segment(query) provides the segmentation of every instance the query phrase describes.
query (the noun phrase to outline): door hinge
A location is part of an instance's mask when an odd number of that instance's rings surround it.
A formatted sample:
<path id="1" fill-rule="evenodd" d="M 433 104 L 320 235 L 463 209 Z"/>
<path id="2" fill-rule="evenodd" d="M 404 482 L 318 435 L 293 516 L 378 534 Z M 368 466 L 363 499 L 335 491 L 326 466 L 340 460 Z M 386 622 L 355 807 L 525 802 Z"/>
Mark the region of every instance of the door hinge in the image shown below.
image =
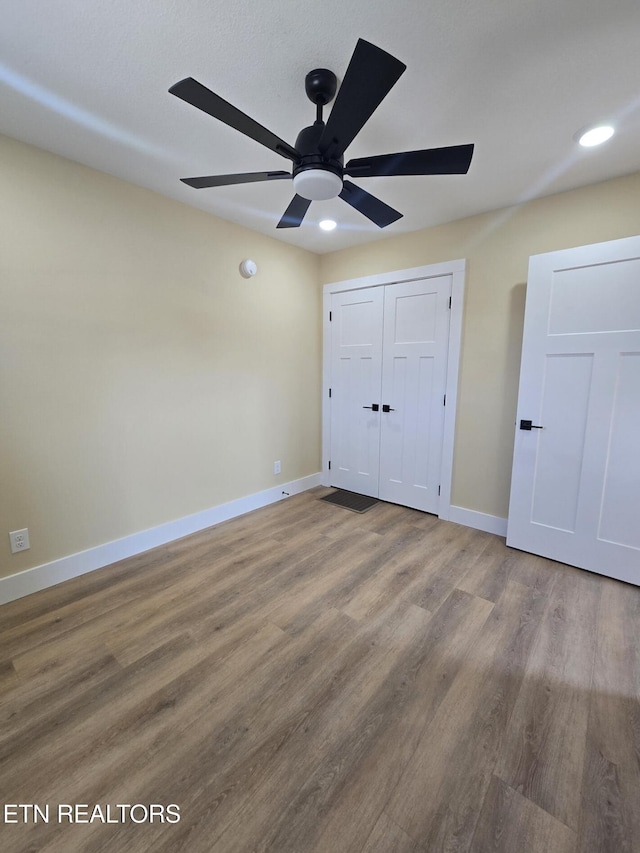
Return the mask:
<path id="1" fill-rule="evenodd" d="M 329 398 L 333 397 L 332 396 L 332 390 L 333 389 L 329 388 Z"/>
<path id="2" fill-rule="evenodd" d="M 332 322 L 332 311 L 329 311 L 329 322 Z"/>
<path id="3" fill-rule="evenodd" d="M 446 395 L 445 393 L 443 400 L 443 405 L 446 406 Z"/>
<path id="4" fill-rule="evenodd" d="M 331 470 L 331 462 L 329 459 L 328 464 L 328 469 Z"/>
<path id="5" fill-rule="evenodd" d="M 452 298 L 450 295 L 449 300 L 449 309 L 451 309 L 452 305 Z"/>
<path id="6" fill-rule="evenodd" d="M 441 491 L 441 487 L 439 484 L 438 490 L 438 494 L 440 497 Z"/>

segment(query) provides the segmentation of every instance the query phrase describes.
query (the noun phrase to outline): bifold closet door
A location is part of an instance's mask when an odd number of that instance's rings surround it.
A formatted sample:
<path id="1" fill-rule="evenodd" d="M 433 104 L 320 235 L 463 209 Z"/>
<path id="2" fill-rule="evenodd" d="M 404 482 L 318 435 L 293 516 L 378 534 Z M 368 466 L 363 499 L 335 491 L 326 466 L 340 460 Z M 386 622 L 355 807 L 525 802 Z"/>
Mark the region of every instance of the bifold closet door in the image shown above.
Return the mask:
<path id="1" fill-rule="evenodd" d="M 443 276 L 333 294 L 331 305 L 331 484 L 337 487 L 430 512 L 438 513 L 449 328 L 449 303 L 452 275 Z"/>
<path id="2" fill-rule="evenodd" d="M 385 287 L 382 378 L 379 494 L 381 499 L 433 513 L 438 513 L 444 414 L 449 326 L 449 299 L 451 291 L 451 275 Z"/>
<path id="3" fill-rule="evenodd" d="M 374 497 L 378 497 L 380 450 L 380 413 L 374 409 L 379 406 L 381 389 L 384 287 L 373 287 L 335 294 L 332 298 L 331 417 L 331 484 L 339 488 Z"/>

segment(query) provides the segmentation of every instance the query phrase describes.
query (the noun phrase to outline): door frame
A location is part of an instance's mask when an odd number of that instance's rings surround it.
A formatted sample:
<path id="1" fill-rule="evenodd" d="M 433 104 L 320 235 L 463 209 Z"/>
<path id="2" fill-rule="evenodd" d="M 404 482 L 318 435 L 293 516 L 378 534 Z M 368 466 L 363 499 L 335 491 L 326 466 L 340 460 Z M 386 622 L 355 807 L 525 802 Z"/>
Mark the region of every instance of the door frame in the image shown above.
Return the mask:
<path id="1" fill-rule="evenodd" d="M 452 279 L 451 308 L 447 356 L 446 399 L 444 418 L 442 455 L 441 464 L 439 518 L 449 520 L 451 509 L 451 496 L 456 418 L 459 378 L 466 266 L 466 259 L 450 261 L 405 269 L 358 278 L 328 283 L 323 286 L 323 366 L 322 389 L 322 485 L 330 486 L 329 464 L 331 440 L 330 427 L 330 403 L 329 396 L 331 369 L 331 327 L 329 317 L 331 298 L 334 293 L 451 275 Z"/>

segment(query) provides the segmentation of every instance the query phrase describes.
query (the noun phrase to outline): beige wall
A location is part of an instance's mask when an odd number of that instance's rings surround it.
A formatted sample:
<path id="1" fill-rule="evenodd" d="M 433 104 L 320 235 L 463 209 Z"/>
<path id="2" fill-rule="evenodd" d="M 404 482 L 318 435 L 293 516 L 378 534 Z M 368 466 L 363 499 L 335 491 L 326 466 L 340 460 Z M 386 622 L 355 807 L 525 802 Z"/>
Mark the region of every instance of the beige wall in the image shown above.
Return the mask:
<path id="1" fill-rule="evenodd" d="M 460 258 L 468 260 L 459 400 L 452 500 L 453 504 L 502 517 L 507 516 L 527 271 L 529 255 L 640 234 L 640 173 L 535 201 L 516 208 L 481 215 L 325 256 L 321 259 L 321 279 L 325 283 Z"/>
<path id="2" fill-rule="evenodd" d="M 320 292 L 318 286 L 318 257 L 37 149 L 0 137 L 0 408 L 0 577 L 319 471 L 320 469 Z M 7 532 L 28 526 L 32 550 L 11 556 Z M 249 256 L 258 263 L 256 278 L 244 281 L 238 273 L 238 263 Z M 273 476 L 273 460 L 282 460 L 282 475 Z"/>
<path id="3" fill-rule="evenodd" d="M 640 233 L 640 174 L 329 255 L 320 258 L 37 149 L 0 137 L 0 229 L 0 577 L 319 471 L 320 467 L 320 284 L 463 257 L 468 261 L 460 394 L 454 466 L 453 503 L 505 518 L 507 511 L 527 266 L 531 254 Z M 10 555 L 7 532 L 28 526 L 33 547 L 26 553 Z M 238 263 L 247 256 L 259 263 L 258 277 L 247 281 L 238 276 Z M 282 475 L 273 477 L 272 464 L 282 460 Z"/>

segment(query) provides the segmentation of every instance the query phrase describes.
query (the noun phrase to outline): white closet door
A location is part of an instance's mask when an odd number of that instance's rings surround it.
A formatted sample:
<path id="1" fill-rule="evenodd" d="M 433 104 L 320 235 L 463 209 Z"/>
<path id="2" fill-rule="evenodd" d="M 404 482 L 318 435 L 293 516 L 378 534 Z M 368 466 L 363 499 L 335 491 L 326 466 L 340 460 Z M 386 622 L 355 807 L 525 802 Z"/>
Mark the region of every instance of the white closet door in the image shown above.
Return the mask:
<path id="1" fill-rule="evenodd" d="M 385 286 L 381 415 L 380 470 L 379 498 L 433 513 L 438 513 L 443 433 L 449 327 L 449 302 L 452 279 L 451 275 Z"/>
<path id="2" fill-rule="evenodd" d="M 640 237 L 636 237 L 531 257 L 528 284 L 507 543 L 517 548 L 640 585 Z"/>
<path id="3" fill-rule="evenodd" d="M 332 389 L 331 410 L 331 483 L 336 487 L 374 497 L 378 495 L 380 445 L 380 412 L 370 408 L 380 404 L 382 357 L 383 302 L 383 287 L 363 289 L 333 294 L 331 304 L 332 317 L 331 378 Z"/>

